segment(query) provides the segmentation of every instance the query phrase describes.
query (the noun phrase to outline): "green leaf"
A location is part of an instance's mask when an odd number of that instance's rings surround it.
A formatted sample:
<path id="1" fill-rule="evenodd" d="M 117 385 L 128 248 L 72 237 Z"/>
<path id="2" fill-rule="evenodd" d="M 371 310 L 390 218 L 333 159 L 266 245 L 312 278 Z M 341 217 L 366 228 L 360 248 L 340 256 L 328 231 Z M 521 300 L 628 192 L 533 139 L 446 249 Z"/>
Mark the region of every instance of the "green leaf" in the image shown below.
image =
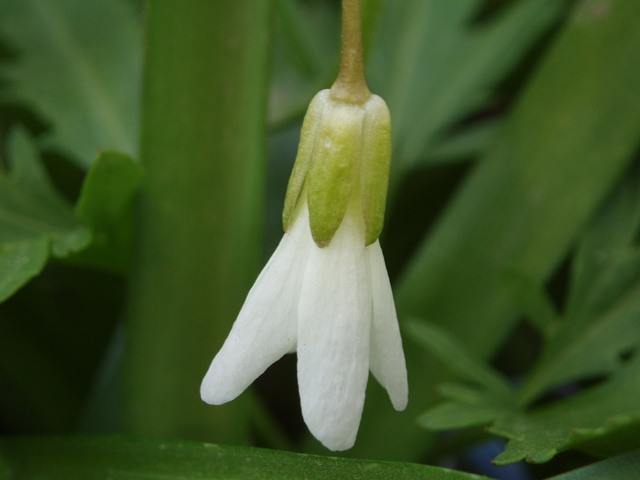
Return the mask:
<path id="1" fill-rule="evenodd" d="M 640 395 L 640 356 L 636 355 L 635 359 L 618 374 L 605 383 L 567 400 L 559 401 L 526 414 L 508 414 L 496 422 L 489 430 L 493 433 L 504 436 L 510 439 L 505 451 L 494 460 L 494 464 L 501 465 L 513 463 L 526 458 L 529 463 L 541 463 L 549 460 L 558 453 L 586 442 L 593 442 L 598 438 L 624 432 L 625 442 L 621 441 L 622 436 L 607 445 L 609 453 L 615 447 L 616 453 L 640 446 Z M 637 435 L 628 435 L 628 428 L 632 428 Z"/>
<path id="2" fill-rule="evenodd" d="M 0 301 L 4 301 L 43 269 L 50 253 L 58 257 L 62 257 L 85 248 L 90 241 L 90 231 L 74 218 L 71 208 L 50 183 L 39 158 L 39 154 L 27 132 L 19 127 L 9 133 L 8 144 L 8 172 L 0 174 Z"/>
<path id="3" fill-rule="evenodd" d="M 506 286 L 511 288 L 513 301 L 521 314 L 523 315 L 547 338 L 553 335 L 559 327 L 559 323 L 560 319 L 553 301 L 542 285 L 539 285 L 530 278 L 517 272 L 510 272 L 505 275 L 505 282 Z"/>
<path id="4" fill-rule="evenodd" d="M 60 237 L 76 229 L 78 225 L 67 202 L 57 193 L 49 182 L 32 139 L 24 129 L 16 128 L 9 134 L 8 145 L 8 158 L 9 170 L 5 175 L 0 174 L 0 243 L 4 243 L 36 239 L 45 234 Z"/>
<path id="5" fill-rule="evenodd" d="M 599 375 L 611 373 L 620 366 L 620 354 L 640 343 L 640 282 L 637 282 L 631 290 L 625 295 L 610 310 L 588 322 L 577 323 L 570 318 L 561 323 L 561 328 L 548 344 L 526 383 L 518 395 L 523 404 L 529 403 L 546 390 L 552 387 L 571 380 L 583 379 L 591 375 Z"/>
<path id="6" fill-rule="evenodd" d="M 8 82 L 6 88 L 0 91 L 0 97 L 4 102 L 19 103 L 33 109 L 51 128 L 40 140 L 41 145 L 68 154 L 82 167 L 87 167 L 95 156 L 98 148 L 118 149 L 132 155 L 136 153 L 141 62 L 141 22 L 135 17 L 131 3 L 120 0 L 98 0 L 90 2 L 82 0 L 0 0 L 0 36 L 17 54 L 17 59 L 0 64 L 0 77 Z"/>
<path id="7" fill-rule="evenodd" d="M 563 474 L 551 478 L 548 480 L 603 480 L 607 479 L 624 480 L 636 480 L 640 469 L 640 451 L 635 450 L 614 458 L 609 459 Z"/>
<path id="8" fill-rule="evenodd" d="M 412 319 L 407 321 L 405 325 L 406 330 L 413 339 L 435 356 L 460 377 L 484 387 L 495 396 L 506 398 L 511 397 L 511 391 L 508 380 L 470 352 L 458 341 L 443 329 L 434 324 L 425 321 Z"/>
<path id="9" fill-rule="evenodd" d="M 634 19 L 640 17 L 640 4 L 634 0 L 620 0 L 612 4 L 604 16 L 591 16 L 576 12 L 559 35 L 513 108 L 496 142 L 466 178 L 420 245 L 395 284 L 394 293 L 399 314 L 424 318 L 445 328 L 473 353 L 483 359 L 493 354 L 515 324 L 518 314 L 511 287 L 505 284 L 507 272 L 518 271 L 539 285 L 544 284 L 566 257 L 567 253 L 629 165 L 638 143 L 640 128 L 640 98 L 634 92 L 640 91 L 640 55 L 640 33 Z M 367 404 L 372 413 L 365 409 L 359 438 L 351 454 L 372 457 L 394 454 L 394 458 L 419 458 L 427 441 L 415 426 L 415 418 L 438 401 L 433 386 L 447 379 L 448 369 L 431 360 L 409 341 L 404 343 L 412 394 L 406 413 L 384 412 L 388 401 L 372 382 L 367 394 Z M 376 440 L 376 431 L 396 431 L 398 440 L 393 448 Z M 438 2 L 442 7 L 458 2 Z M 415 86 L 416 95 L 423 90 Z"/>
<path id="10" fill-rule="evenodd" d="M 474 124 L 463 129 L 450 136 L 443 139 L 435 146 L 428 156 L 422 157 L 426 164 L 437 164 L 457 162 L 467 160 L 471 157 L 476 156 L 485 152 L 495 138 L 502 125 L 501 120 L 486 120 Z M 419 158 L 417 165 L 421 165 Z"/>
<path id="11" fill-rule="evenodd" d="M 33 479 L 100 480 L 176 479 L 195 478 L 206 480 L 253 480 L 324 479 L 413 480 L 478 480 L 486 477 L 430 466 L 413 464 L 344 459 L 300 454 L 255 448 L 218 445 L 182 440 L 166 439 L 114 437 L 24 437 L 0 439 L 0 453 L 4 455 L 8 466 L 15 478 Z"/>
<path id="12" fill-rule="evenodd" d="M 44 267 L 49 255 L 49 241 L 45 238 L 37 240 L 19 242 L 0 245 L 0 303 L 4 301 L 19 289 L 32 278 L 40 273 Z"/>
<path id="13" fill-rule="evenodd" d="M 589 227 L 578 247 L 572 266 L 571 287 L 567 304 L 567 315 L 573 318 L 591 317 L 606 311 L 634 281 L 640 277 L 640 255 L 635 241 L 640 225 L 640 168 L 634 168 L 626 176 Z"/>
<path id="14" fill-rule="evenodd" d="M 507 407 L 495 402 L 495 397 L 488 396 L 484 398 L 479 398 L 477 403 L 445 402 L 429 410 L 418 417 L 418 423 L 423 427 L 430 430 L 450 430 L 485 425 L 489 424 L 496 420 L 508 410 Z"/>
<path id="15" fill-rule="evenodd" d="M 92 242 L 89 248 L 74 256 L 69 260 L 123 273 L 128 268 L 133 230 L 133 207 L 134 199 L 142 179 L 141 167 L 128 155 L 112 151 L 102 151 L 92 165 L 83 185 L 80 197 L 76 206 L 75 215 L 85 224 L 90 227 L 93 235 Z"/>
<path id="16" fill-rule="evenodd" d="M 397 168 L 406 168 L 427 155 L 438 134 L 487 101 L 496 85 L 522 58 L 535 42 L 558 18 L 564 2 L 555 0 L 523 0 L 515 2 L 498 16 L 480 24 L 469 26 L 482 4 L 482 0 L 468 0 L 453 2 L 442 2 L 438 0 L 402 0 L 387 3 L 387 7 L 383 14 L 379 33 L 371 59 L 368 78 L 373 91 L 383 97 L 388 103 L 394 123 L 394 151 Z"/>
<path id="17" fill-rule="evenodd" d="M 272 126 L 277 127 L 296 121 L 303 116 L 311 100 L 320 90 L 330 87 L 337 74 L 339 62 L 338 56 L 340 49 L 340 26 L 339 9 L 325 2 L 302 3 L 297 0 L 277 0 L 275 4 L 276 18 L 273 42 L 271 89 L 269 103 L 269 122 Z"/>
<path id="18" fill-rule="evenodd" d="M 581 242 L 575 257 L 569 300 L 564 318 L 545 347 L 542 356 L 519 395 L 523 403 L 530 402 L 547 389 L 566 381 L 584 378 L 590 375 L 608 374 L 616 370 L 620 363 L 620 355 L 640 342 L 640 251 L 634 244 L 640 221 L 640 177 L 638 169 L 634 168 L 621 184 L 592 223 Z"/>

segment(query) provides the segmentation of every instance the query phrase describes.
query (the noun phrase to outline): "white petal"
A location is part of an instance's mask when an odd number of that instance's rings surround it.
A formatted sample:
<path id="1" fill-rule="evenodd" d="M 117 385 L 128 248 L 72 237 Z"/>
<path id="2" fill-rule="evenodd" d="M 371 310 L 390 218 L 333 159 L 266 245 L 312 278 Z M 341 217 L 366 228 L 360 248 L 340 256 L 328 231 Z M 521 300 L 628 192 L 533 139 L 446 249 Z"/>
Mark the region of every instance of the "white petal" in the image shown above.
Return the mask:
<path id="1" fill-rule="evenodd" d="M 225 343 L 214 359 L 201 385 L 201 398 L 208 403 L 218 405 L 232 400 L 240 394 L 273 363 L 290 351 L 295 351 L 297 336 L 297 308 L 302 280 L 310 248 L 315 248 L 309 232 L 308 209 L 302 208 L 289 234 L 285 234 L 278 247 L 252 287 Z"/>
<path id="2" fill-rule="evenodd" d="M 312 248 L 300 298 L 298 341 L 298 379 L 303 417 L 311 433 L 330 450 L 344 450 L 352 447 L 355 441 L 362 413 L 369 368 L 369 333 L 371 322 L 371 295 L 368 277 L 368 263 L 364 246 L 364 230 L 351 215 L 347 214 L 330 245 L 324 249 Z"/>
<path id="3" fill-rule="evenodd" d="M 370 369 L 374 376 L 387 391 L 395 409 L 400 411 L 405 409 L 408 401 L 408 387 L 406 366 L 393 296 L 383 255 L 378 240 L 367 248 L 370 263 L 371 283 L 373 302 L 373 323 L 371 332 L 370 355 Z"/>

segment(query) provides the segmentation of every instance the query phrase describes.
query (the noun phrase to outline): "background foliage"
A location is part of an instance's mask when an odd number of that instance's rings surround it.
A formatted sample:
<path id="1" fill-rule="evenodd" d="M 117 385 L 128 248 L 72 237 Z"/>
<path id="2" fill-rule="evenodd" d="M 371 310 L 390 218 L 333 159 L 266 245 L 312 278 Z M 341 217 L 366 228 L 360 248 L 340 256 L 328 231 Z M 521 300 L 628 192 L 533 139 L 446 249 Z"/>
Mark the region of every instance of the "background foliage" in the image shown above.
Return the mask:
<path id="1" fill-rule="evenodd" d="M 640 4 L 634 0 L 362 0 L 369 86 L 387 101 L 392 114 L 394 151 L 383 246 L 395 293 L 409 370 L 410 400 L 407 411 L 395 413 L 377 382 L 369 382 L 364 415 L 355 447 L 336 459 L 307 433 L 299 412 L 294 358 L 289 355 L 268 370 L 250 391 L 225 407 L 206 407 L 198 397 L 199 382 L 226 335 L 260 267 L 282 236 L 280 216 L 286 183 L 295 156 L 302 116 L 313 94 L 331 84 L 338 70 L 340 4 L 333 0 L 252 0 L 247 2 L 194 0 L 177 6 L 165 0 L 0 0 L 0 365 L 0 478 L 185 478 L 473 478 L 465 470 L 494 478 L 578 480 L 601 478 L 632 479 L 640 467 L 640 361 L 636 350 L 640 339 L 640 171 L 637 163 L 640 138 Z"/>

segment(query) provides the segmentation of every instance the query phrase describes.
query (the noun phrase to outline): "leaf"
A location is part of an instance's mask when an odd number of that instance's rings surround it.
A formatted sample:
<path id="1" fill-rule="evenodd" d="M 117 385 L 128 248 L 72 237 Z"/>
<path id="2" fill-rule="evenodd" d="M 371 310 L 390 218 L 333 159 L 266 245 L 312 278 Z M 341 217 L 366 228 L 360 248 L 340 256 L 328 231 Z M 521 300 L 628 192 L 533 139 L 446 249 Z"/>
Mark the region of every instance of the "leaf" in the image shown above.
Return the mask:
<path id="1" fill-rule="evenodd" d="M 123 480 L 152 479 L 163 480 L 192 478 L 215 480 L 237 479 L 252 480 L 324 479 L 411 480 L 478 480 L 486 477 L 431 466 L 402 463 L 344 459 L 300 454 L 255 448 L 208 444 L 184 440 L 122 437 L 20 437 L 0 439 L 0 451 L 15 478 L 44 478 L 74 480 Z"/>
<path id="2" fill-rule="evenodd" d="M 8 135 L 8 163 L 10 170 L 4 174 L 0 173 L 0 302 L 8 298 L 44 268 L 50 253 L 58 257 L 62 257 L 86 247 L 91 237 L 89 230 L 74 218 L 71 208 L 50 183 L 30 137 L 23 129 L 16 128 Z"/>
<path id="3" fill-rule="evenodd" d="M 511 391 L 508 380 L 487 365 L 480 359 L 476 357 L 454 338 L 443 329 L 434 324 L 425 321 L 412 319 L 406 322 L 406 330 L 416 342 L 435 356 L 460 377 L 484 387 L 495 396 L 506 398 L 511 397 Z"/>
<path id="4" fill-rule="evenodd" d="M 31 108 L 52 127 L 39 141 L 43 147 L 55 149 L 64 154 L 69 154 L 79 166 L 86 168 L 94 158 L 98 148 L 118 149 L 132 155 L 136 153 L 140 83 L 142 40 L 141 22 L 135 17 L 131 4 L 122 0 L 99 0 L 88 2 L 81 0 L 0 0 L 0 36 L 16 53 L 16 59 L 0 64 L 0 77 L 8 84 L 0 93 L 2 101 L 22 104 Z"/>
<path id="5" fill-rule="evenodd" d="M 520 0 L 491 20 L 477 25 L 470 25 L 483 2 L 479 0 L 444 2 L 437 0 L 401 0 L 387 3 L 374 51 L 372 52 L 368 78 L 373 91 L 384 97 L 390 108 L 394 124 L 394 145 L 395 165 L 405 171 L 420 158 L 427 162 L 426 156 L 438 134 L 486 102 L 496 85 L 522 58 L 535 42 L 558 18 L 564 2 L 555 0 Z"/>
<path id="6" fill-rule="evenodd" d="M 565 314 L 554 334 L 546 344 L 541 357 L 520 393 L 521 402 L 529 403 L 546 390 L 563 382 L 614 372 L 620 366 L 620 356 L 640 342 L 640 250 L 634 245 L 636 233 L 640 224 L 640 174 L 636 167 L 623 181 L 591 225 L 581 243 L 575 258 L 569 299 Z"/>
<path id="7" fill-rule="evenodd" d="M 634 168 L 625 177 L 589 227 L 578 247 L 572 266 L 571 286 L 567 306 L 567 315 L 573 318 L 591 317 L 607 310 L 634 281 L 640 277 L 640 260 L 636 244 L 636 236 L 640 227 L 640 168 Z"/>
<path id="8" fill-rule="evenodd" d="M 417 421 L 423 427 L 430 430 L 450 430 L 490 424 L 504 414 L 507 409 L 503 406 L 496 403 L 494 397 L 489 397 L 477 403 L 444 402 L 419 416 Z"/>
<path id="9" fill-rule="evenodd" d="M 614 458 L 608 459 L 597 463 L 550 478 L 549 480 L 602 480 L 606 479 L 625 480 L 635 480 L 640 470 L 640 451 L 636 450 L 619 456 Z"/>
<path id="10" fill-rule="evenodd" d="M 8 144 L 8 162 L 10 169 L 5 175 L 0 174 L 0 243 L 4 243 L 34 239 L 46 234 L 60 237 L 71 232 L 78 227 L 78 223 L 73 216 L 69 205 L 54 189 L 50 183 L 43 168 L 37 151 L 29 134 L 23 128 L 15 128 L 9 135 Z"/>
<path id="11" fill-rule="evenodd" d="M 339 9 L 322 2 L 315 2 L 309 5 L 303 4 L 297 0 L 278 0 L 275 4 L 276 20 L 274 32 L 272 62 L 273 62 L 269 104 L 269 124 L 277 128 L 302 118 L 313 96 L 322 89 L 330 87 L 337 76 L 340 32 Z"/>
<path id="12" fill-rule="evenodd" d="M 485 152 L 495 138 L 502 125 L 501 121 L 497 120 L 486 120 L 469 126 L 454 134 L 440 141 L 427 156 L 422 159 L 428 164 L 433 164 L 450 163 L 462 161 Z M 419 158 L 417 165 L 421 165 Z"/>
<path id="13" fill-rule="evenodd" d="M 444 327 L 473 354 L 485 359 L 493 354 L 514 326 L 518 314 L 510 285 L 505 285 L 506 273 L 517 270 L 539 285 L 544 284 L 555 271 L 630 164 L 638 144 L 640 128 L 640 98 L 634 92 L 640 91 L 640 49 L 640 32 L 634 19 L 640 17 L 640 4 L 634 0 L 612 2 L 605 15 L 595 16 L 578 11 L 572 16 L 551 46 L 510 113 L 496 142 L 464 180 L 395 283 L 394 294 L 399 315 L 421 317 Z M 415 417 L 439 401 L 432 387 L 449 378 L 448 369 L 431 360 L 410 342 L 404 342 L 412 395 L 407 410 L 401 414 L 384 410 L 389 400 L 371 383 L 358 441 L 350 454 L 371 457 L 394 454 L 394 458 L 419 459 L 428 440 L 415 426 Z M 392 447 L 376 438 L 376 431 L 396 431 L 397 442 Z M 458 2 L 438 2 L 442 7 Z M 414 88 L 416 95 L 423 90 L 418 86 Z"/>
<path id="14" fill-rule="evenodd" d="M 493 433 L 510 439 L 505 451 L 493 461 L 498 465 L 506 465 L 526 458 L 529 463 L 541 463 L 549 460 L 558 453 L 586 442 L 627 429 L 632 425 L 636 432 L 640 432 L 640 355 L 636 355 L 633 361 L 618 374 L 605 383 L 570 399 L 557 402 L 526 414 L 507 414 L 495 423 L 489 430 Z M 615 442 L 618 452 L 628 449 L 640 447 L 640 435 L 629 437 L 630 443 Z"/>
<path id="15" fill-rule="evenodd" d="M 101 151 L 92 165 L 86 178 L 75 211 L 76 217 L 92 229 L 93 240 L 89 248 L 77 254 L 69 260 L 113 271 L 124 272 L 128 268 L 133 230 L 133 202 L 142 178 L 142 171 L 138 164 L 128 155 L 113 151 Z"/>
<path id="16" fill-rule="evenodd" d="M 44 267 L 48 258 L 49 252 L 49 244 L 48 239 L 44 238 L 39 240 L 19 242 L 0 245 L 0 303 L 3 302 L 19 289 L 32 278 L 40 273 Z"/>
<path id="17" fill-rule="evenodd" d="M 609 374 L 620 366 L 620 354 L 637 345 L 640 340 L 640 281 L 634 286 L 610 311 L 606 312 L 585 325 L 581 325 L 582 329 L 575 328 L 570 319 L 566 319 L 557 335 L 549 343 L 519 395 L 522 403 L 529 403 L 547 389 L 567 381 L 586 378 L 591 375 Z"/>
<path id="18" fill-rule="evenodd" d="M 538 284 L 526 276 L 514 271 L 510 272 L 505 275 L 505 284 L 511 288 L 513 301 L 522 315 L 523 315 L 547 338 L 553 335 L 559 327 L 560 320 L 553 301 L 545 290 L 543 286 Z"/>

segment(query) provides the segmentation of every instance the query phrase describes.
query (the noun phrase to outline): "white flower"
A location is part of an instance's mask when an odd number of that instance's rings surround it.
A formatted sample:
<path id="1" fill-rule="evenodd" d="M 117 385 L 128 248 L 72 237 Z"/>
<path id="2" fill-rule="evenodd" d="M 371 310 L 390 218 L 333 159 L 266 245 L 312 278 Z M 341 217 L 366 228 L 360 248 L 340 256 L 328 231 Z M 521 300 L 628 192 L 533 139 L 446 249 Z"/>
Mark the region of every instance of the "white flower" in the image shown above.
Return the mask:
<path id="1" fill-rule="evenodd" d="M 201 396 L 205 402 L 217 405 L 233 400 L 272 364 L 287 353 L 297 351 L 299 388 L 303 417 L 312 434 L 330 450 L 346 450 L 354 445 L 362 413 L 369 370 L 387 391 L 396 410 L 402 410 L 406 407 L 408 395 L 406 366 L 391 288 L 381 249 L 377 240 L 365 248 L 365 227 L 358 195 L 353 195 L 344 218 L 328 246 L 320 248 L 315 244 L 310 232 L 308 202 L 303 194 L 291 226 L 253 286 L 225 343 L 213 361 L 202 383 Z"/>

